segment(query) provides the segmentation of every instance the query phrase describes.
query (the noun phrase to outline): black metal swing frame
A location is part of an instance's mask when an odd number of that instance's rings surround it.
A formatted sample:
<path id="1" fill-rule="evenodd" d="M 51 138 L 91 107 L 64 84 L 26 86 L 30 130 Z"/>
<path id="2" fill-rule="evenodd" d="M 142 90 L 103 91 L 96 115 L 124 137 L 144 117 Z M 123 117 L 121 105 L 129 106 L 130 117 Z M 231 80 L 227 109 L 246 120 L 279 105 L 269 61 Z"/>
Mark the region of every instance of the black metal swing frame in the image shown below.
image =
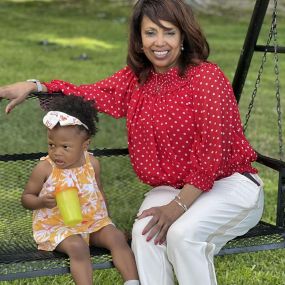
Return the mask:
<path id="1" fill-rule="evenodd" d="M 283 161 L 268 157 L 258 153 L 258 157 L 257 162 L 278 172 L 279 176 L 277 200 L 276 224 L 271 224 L 261 221 L 256 227 L 251 230 L 244 236 L 241 238 L 250 238 L 256 235 L 260 238 L 269 239 L 273 238 L 271 242 L 263 244 L 254 245 L 250 245 L 240 248 L 239 247 L 232 249 L 227 247 L 221 250 L 220 254 L 238 253 L 274 249 L 285 248 L 285 175 L 285 162 Z M 232 83 L 237 102 L 240 100 L 242 91 L 254 52 L 266 52 L 285 53 L 285 47 L 277 47 L 266 45 L 257 45 L 257 41 L 268 6 L 270 0 L 257 0 L 253 12 L 239 60 L 235 75 Z"/>
<path id="2" fill-rule="evenodd" d="M 244 84 L 245 82 L 250 65 L 252 57 L 255 51 L 267 53 L 267 52 L 276 53 L 285 53 L 285 47 L 265 45 L 257 45 L 257 41 L 268 6 L 270 0 L 257 0 L 254 9 L 247 33 L 233 81 L 233 88 L 237 101 L 239 102 Z M 260 247 L 261 250 L 266 249 L 285 248 L 285 184 L 285 162 L 283 161 L 268 157 L 258 153 L 258 157 L 257 162 L 266 166 L 278 172 L 279 174 L 278 191 L 277 200 L 276 223 L 275 225 L 267 224 L 269 233 L 279 232 L 280 236 L 284 238 L 283 242 L 270 244 Z M 256 250 L 260 250 L 258 246 Z M 263 222 L 259 223 L 263 225 Z"/>
<path id="3" fill-rule="evenodd" d="M 285 162 L 258 154 L 258 163 L 262 164 L 278 172 L 279 174 L 277 201 L 276 224 L 270 224 L 262 221 L 254 228 L 246 234 L 231 241 L 220 251 L 219 255 L 274 249 L 285 248 Z M 5 237 L 0 231 L 0 281 L 41 276 L 64 274 L 69 272 L 69 264 L 66 256 L 62 254 L 54 252 L 45 252 L 37 251 L 36 247 L 32 244 L 26 248 L 19 242 L 19 247 L 11 249 L 8 243 L 2 241 Z M 276 49 L 268 46 L 257 46 L 256 44 L 268 6 L 269 0 L 256 0 L 256 2 L 245 40 L 236 71 L 233 82 L 233 88 L 238 102 L 239 101 L 253 54 L 256 51 L 276 52 Z M 93 265 L 93 269 L 103 269 L 113 267 L 113 264 L 108 252 L 104 249 L 92 247 L 91 254 L 95 259 Z M 31 153 L 25 154 L 0 155 L 0 163 L 13 163 L 17 161 L 35 161 L 45 154 L 42 153 Z M 125 157 L 129 154 L 127 149 L 103 149 L 101 150 L 94 150 L 94 155 L 100 157 Z M 5 272 L 8 266 L 15 268 L 20 267 L 25 267 L 24 270 L 15 269 Z M 284 53 L 285 48 L 278 47 L 278 52 Z M 54 262 L 55 266 L 48 266 L 48 262 Z M 37 94 L 37 97 L 46 96 L 46 94 Z M 0 169 L 0 178 L 1 176 L 1 167 Z"/>

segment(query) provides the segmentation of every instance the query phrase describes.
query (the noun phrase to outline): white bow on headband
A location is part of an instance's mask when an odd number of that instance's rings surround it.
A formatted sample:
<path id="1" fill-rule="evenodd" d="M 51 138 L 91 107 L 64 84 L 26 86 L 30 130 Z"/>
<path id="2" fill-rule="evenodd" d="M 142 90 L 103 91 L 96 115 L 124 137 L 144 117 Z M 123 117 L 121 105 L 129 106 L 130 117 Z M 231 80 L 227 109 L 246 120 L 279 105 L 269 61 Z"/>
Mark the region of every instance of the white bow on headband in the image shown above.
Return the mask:
<path id="1" fill-rule="evenodd" d="M 44 116 L 43 121 L 44 124 L 47 128 L 52 129 L 59 123 L 61 127 L 62 126 L 77 125 L 81 125 L 85 127 L 87 130 L 89 129 L 86 124 L 83 123 L 78 119 L 65 113 L 58 111 L 50 111 Z"/>

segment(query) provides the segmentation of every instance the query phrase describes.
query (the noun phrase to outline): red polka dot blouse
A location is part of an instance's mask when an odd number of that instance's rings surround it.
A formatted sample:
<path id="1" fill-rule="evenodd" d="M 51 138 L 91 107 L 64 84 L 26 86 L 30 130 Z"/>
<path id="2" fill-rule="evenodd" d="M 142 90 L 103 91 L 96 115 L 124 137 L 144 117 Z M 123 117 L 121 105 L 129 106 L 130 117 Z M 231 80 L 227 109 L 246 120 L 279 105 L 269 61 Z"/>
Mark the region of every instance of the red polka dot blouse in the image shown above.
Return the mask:
<path id="1" fill-rule="evenodd" d="M 206 62 L 189 68 L 183 78 L 179 76 L 177 68 L 171 68 L 168 72 L 161 74 L 151 72 L 147 81 L 142 85 L 138 85 L 137 78 L 128 66 L 108 78 L 93 84 L 76 86 L 70 83 L 58 80 L 54 80 L 49 83 L 44 83 L 47 87 L 49 92 L 60 92 L 82 96 L 88 100 L 95 99 L 99 112 L 104 112 L 116 118 L 127 117 L 128 145 L 131 162 L 136 173 L 142 181 L 153 186 L 169 185 L 180 189 L 185 184 L 190 184 L 204 191 L 208 191 L 212 188 L 214 181 L 237 172 L 246 172 L 257 173 L 256 169 L 252 168 L 251 164 L 256 158 L 256 154 L 244 136 L 237 104 L 230 83 L 218 66 L 212 63 Z"/>

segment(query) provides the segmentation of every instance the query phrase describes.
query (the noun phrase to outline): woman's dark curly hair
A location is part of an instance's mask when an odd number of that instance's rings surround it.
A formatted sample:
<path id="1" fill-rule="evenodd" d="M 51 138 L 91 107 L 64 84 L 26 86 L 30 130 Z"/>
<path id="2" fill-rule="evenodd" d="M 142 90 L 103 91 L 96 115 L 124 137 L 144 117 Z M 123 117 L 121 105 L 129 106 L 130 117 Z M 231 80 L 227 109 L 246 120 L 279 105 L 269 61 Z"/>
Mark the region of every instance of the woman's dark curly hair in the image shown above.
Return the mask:
<path id="1" fill-rule="evenodd" d="M 148 76 L 149 72 L 152 68 L 152 64 L 145 55 L 142 49 L 141 24 L 144 16 L 148 17 L 153 22 L 162 28 L 164 28 L 160 21 L 162 20 L 170 22 L 180 30 L 183 40 L 183 45 L 184 49 L 179 58 L 178 65 L 179 75 L 183 76 L 187 68 L 191 65 L 197 65 L 202 61 L 206 61 L 209 55 L 209 46 L 200 26 L 196 20 L 190 6 L 183 0 L 138 0 L 134 7 L 132 16 L 130 22 L 130 28 L 128 50 L 127 63 L 137 76 L 140 83 L 144 83 Z"/>
<path id="2" fill-rule="evenodd" d="M 94 101 L 90 100 L 90 101 L 85 100 L 81 97 L 73 95 L 64 96 L 66 95 L 62 95 L 58 96 L 54 96 L 49 104 L 48 111 L 60 111 L 77 118 L 88 127 L 88 131 L 84 126 L 78 125 L 79 128 L 86 131 L 90 137 L 96 134 L 97 130 L 97 126 L 98 119 L 97 112 Z"/>

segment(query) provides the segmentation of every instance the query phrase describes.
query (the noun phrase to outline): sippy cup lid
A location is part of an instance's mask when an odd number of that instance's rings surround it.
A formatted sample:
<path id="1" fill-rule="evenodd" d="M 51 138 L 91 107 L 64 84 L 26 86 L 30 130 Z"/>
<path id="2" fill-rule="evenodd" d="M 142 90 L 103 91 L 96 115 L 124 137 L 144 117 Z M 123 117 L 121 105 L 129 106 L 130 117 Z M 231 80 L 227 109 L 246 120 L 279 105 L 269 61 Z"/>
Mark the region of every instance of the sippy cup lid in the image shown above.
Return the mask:
<path id="1" fill-rule="evenodd" d="M 73 190 L 78 191 L 77 187 L 71 186 L 73 187 L 58 186 L 56 186 L 55 189 L 55 194 L 60 193 L 58 192 L 69 191 Z"/>

